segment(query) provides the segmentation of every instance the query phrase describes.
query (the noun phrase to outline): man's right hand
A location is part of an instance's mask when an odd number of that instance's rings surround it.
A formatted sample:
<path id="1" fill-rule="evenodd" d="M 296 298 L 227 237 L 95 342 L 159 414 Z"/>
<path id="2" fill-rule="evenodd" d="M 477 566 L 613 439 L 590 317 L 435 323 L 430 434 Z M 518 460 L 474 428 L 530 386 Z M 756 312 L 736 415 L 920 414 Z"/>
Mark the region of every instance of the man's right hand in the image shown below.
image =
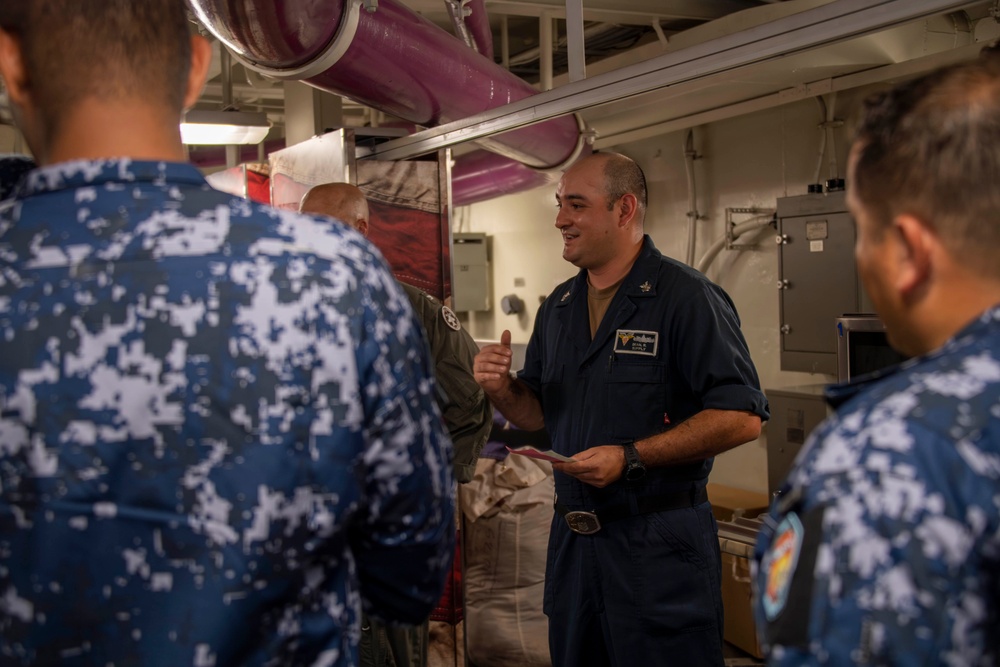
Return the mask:
<path id="1" fill-rule="evenodd" d="M 510 347 L 511 335 L 509 329 L 502 332 L 500 344 L 492 344 L 483 347 L 475 357 L 473 366 L 475 380 L 489 396 L 494 396 L 506 391 L 512 381 L 510 374 L 512 359 L 512 352 Z"/>

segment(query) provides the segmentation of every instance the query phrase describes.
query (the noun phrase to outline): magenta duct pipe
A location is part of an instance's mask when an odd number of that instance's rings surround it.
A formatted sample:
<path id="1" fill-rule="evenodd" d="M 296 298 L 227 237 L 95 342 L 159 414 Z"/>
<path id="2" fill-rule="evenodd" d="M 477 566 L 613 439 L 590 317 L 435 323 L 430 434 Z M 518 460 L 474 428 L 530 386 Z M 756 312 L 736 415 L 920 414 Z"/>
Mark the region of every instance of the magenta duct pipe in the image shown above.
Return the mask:
<path id="1" fill-rule="evenodd" d="M 456 36 L 490 60 L 494 61 L 492 34 L 485 6 L 485 0 L 444 0 L 455 27 Z"/>
<path id="2" fill-rule="evenodd" d="M 430 22 L 392 0 L 378 0 L 376 11 L 366 11 L 361 0 L 191 0 L 192 8 L 201 20 L 246 66 L 271 77 L 300 80 L 423 126 L 434 126 L 456 120 L 523 99 L 536 93 L 535 89 Z M 583 144 L 576 116 L 565 116 L 479 140 L 480 146 L 537 169 L 559 169 L 571 163 L 580 153 Z"/>
<path id="3" fill-rule="evenodd" d="M 190 162 L 199 167 L 213 167 L 226 165 L 226 146 L 200 146 L 198 147 L 189 147 L 188 156 Z M 238 149 L 239 163 L 258 162 L 258 145 L 241 145 Z M 284 138 L 267 140 L 264 145 L 265 155 L 287 147 Z"/>
<path id="4" fill-rule="evenodd" d="M 472 36 L 478 50 L 480 54 L 494 62 L 494 55 L 492 35 L 487 12 L 485 6 L 485 0 L 470 0 L 469 5 L 471 12 L 470 16 L 466 20 L 466 24 Z"/>
<path id="5" fill-rule="evenodd" d="M 486 150 L 477 150 L 458 157 L 452 170 L 452 206 L 463 206 L 491 199 L 500 196 L 529 190 L 556 181 L 559 176 L 558 170 L 544 171 L 533 169 L 522 164 Z"/>

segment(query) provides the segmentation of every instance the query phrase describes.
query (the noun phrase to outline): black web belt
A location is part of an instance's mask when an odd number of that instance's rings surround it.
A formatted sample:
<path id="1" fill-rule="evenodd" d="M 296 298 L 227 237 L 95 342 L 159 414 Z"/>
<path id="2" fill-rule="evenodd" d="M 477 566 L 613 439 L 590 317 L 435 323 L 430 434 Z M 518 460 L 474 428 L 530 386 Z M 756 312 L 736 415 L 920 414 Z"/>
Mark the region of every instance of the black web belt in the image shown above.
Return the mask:
<path id="1" fill-rule="evenodd" d="M 596 533 L 606 524 L 623 518 L 657 512 L 692 507 L 702 504 L 708 500 L 707 490 L 703 485 L 683 491 L 646 496 L 637 499 L 637 510 L 633 511 L 629 504 L 616 505 L 592 511 L 571 511 L 556 500 L 554 506 L 557 513 L 564 518 L 570 530 L 579 534 L 587 535 Z"/>

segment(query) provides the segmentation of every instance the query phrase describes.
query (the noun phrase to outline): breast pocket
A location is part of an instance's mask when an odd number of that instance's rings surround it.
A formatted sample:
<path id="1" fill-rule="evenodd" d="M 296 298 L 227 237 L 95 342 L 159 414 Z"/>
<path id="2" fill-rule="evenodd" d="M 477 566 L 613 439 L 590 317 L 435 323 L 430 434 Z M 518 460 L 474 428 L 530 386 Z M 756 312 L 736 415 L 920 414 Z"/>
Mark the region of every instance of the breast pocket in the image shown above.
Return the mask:
<path id="1" fill-rule="evenodd" d="M 646 437 L 665 429 L 664 417 L 667 399 L 667 377 L 666 366 L 661 363 L 614 362 L 609 373 L 607 388 L 606 409 L 609 438 L 617 440 Z"/>
<path id="2" fill-rule="evenodd" d="M 547 415 L 561 415 L 566 400 L 564 396 L 564 365 L 557 365 L 550 368 L 548 368 L 543 372 L 541 380 L 541 396 L 542 408 Z"/>

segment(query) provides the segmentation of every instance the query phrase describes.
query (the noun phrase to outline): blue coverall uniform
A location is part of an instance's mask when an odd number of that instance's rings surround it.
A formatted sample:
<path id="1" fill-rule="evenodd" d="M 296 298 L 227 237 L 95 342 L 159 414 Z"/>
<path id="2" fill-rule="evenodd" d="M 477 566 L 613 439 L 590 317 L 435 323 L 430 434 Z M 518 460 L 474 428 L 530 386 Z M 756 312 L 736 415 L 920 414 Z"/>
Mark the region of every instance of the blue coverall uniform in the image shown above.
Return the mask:
<path id="1" fill-rule="evenodd" d="M 616 293 L 592 341 L 589 330 L 586 271 L 559 286 L 540 307 L 519 377 L 538 395 L 554 450 L 569 456 L 592 447 L 648 437 L 671 428 L 705 409 L 742 410 L 767 418 L 768 412 L 733 304 L 723 290 L 696 271 L 662 255 L 646 235 L 641 253 Z M 576 535 L 558 513 L 554 516 L 547 563 L 544 608 L 550 623 L 550 647 L 554 665 L 722 665 L 722 613 L 719 548 L 716 525 L 704 492 L 712 459 L 687 464 L 650 469 L 644 478 L 634 483 L 621 480 L 601 490 L 563 474 L 556 474 L 557 502 L 568 510 L 615 511 L 624 507 L 629 515 L 607 523 L 593 535 Z M 643 501 L 679 496 L 689 498 L 684 507 L 641 513 Z"/>

